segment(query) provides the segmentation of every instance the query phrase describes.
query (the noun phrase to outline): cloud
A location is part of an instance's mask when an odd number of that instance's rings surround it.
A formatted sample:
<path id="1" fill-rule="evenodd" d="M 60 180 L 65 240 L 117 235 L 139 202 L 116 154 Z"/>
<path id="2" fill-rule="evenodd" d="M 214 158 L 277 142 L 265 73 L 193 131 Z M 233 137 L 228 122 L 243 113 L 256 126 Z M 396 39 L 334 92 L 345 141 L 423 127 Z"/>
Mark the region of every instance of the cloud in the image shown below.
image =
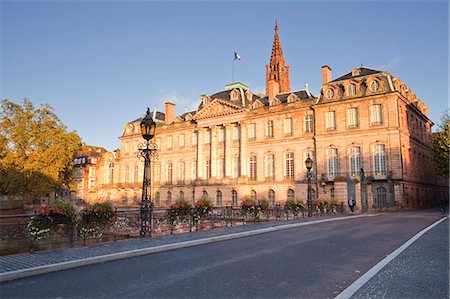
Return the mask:
<path id="1" fill-rule="evenodd" d="M 381 65 L 375 68 L 382 70 L 389 70 L 396 66 L 403 58 L 403 56 L 399 55 L 394 57 L 387 63 L 382 65 Z"/>

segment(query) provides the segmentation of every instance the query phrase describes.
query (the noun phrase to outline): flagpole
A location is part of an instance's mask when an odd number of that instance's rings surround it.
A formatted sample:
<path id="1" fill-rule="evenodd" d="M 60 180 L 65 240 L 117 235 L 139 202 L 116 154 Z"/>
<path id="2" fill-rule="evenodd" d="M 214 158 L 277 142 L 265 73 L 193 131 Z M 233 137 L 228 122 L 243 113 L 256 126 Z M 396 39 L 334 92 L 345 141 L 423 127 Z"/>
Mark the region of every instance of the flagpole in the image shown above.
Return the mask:
<path id="1" fill-rule="evenodd" d="M 233 57 L 232 68 L 232 79 L 231 83 L 234 83 L 234 64 L 235 60 Z"/>

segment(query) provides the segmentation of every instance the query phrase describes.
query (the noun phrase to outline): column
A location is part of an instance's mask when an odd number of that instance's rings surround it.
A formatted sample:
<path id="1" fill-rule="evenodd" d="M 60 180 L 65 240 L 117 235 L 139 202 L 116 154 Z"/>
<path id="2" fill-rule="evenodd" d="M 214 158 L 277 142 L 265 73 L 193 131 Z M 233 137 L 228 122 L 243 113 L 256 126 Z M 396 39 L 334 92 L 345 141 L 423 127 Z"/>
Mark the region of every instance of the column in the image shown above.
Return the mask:
<path id="1" fill-rule="evenodd" d="M 198 146 L 198 150 L 197 167 L 197 171 L 198 179 L 203 179 L 203 158 L 204 160 L 203 153 L 203 149 L 204 139 L 205 129 L 203 128 L 199 128 L 198 131 L 198 142 L 197 140 Z"/>
<path id="2" fill-rule="evenodd" d="M 240 150 L 241 170 L 240 175 L 244 177 L 247 176 L 247 163 L 246 142 L 246 137 L 247 135 L 246 128 L 245 124 L 241 123 L 239 123 L 235 125 L 239 128 L 240 132 L 240 136 L 239 141 Z M 258 164 L 258 159 L 257 162 Z"/>
<path id="3" fill-rule="evenodd" d="M 231 177 L 232 175 L 232 171 L 231 166 L 232 162 L 231 147 L 231 135 L 232 127 L 230 124 L 226 124 L 225 127 L 225 143 L 224 141 L 225 147 L 225 176 L 227 177 Z"/>
<path id="4" fill-rule="evenodd" d="M 217 176 L 216 168 L 217 158 L 217 148 L 218 134 L 217 130 L 218 131 L 216 126 L 214 126 L 210 128 L 211 132 L 211 139 L 210 150 L 211 170 L 211 176 L 212 178 Z"/>

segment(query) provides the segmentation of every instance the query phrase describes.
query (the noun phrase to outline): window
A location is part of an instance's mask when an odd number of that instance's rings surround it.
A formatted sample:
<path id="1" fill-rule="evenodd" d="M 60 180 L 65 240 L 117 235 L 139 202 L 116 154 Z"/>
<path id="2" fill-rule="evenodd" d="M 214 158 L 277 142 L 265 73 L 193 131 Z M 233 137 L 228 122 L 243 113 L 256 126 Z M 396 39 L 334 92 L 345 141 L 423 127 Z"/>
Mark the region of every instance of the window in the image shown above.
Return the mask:
<path id="1" fill-rule="evenodd" d="M 172 203 L 172 194 L 169 190 L 167 193 L 166 203 L 169 207 Z"/>
<path id="2" fill-rule="evenodd" d="M 161 166 L 158 162 L 158 164 L 155 164 L 155 171 L 154 169 L 155 173 L 154 175 L 155 179 L 155 183 L 160 183 L 161 177 Z"/>
<path id="3" fill-rule="evenodd" d="M 349 84 L 347 88 L 347 94 L 348 96 L 352 96 L 356 95 L 356 85 L 352 83 L 353 84 Z"/>
<path id="4" fill-rule="evenodd" d="M 374 206 L 379 207 L 388 206 L 389 204 L 387 197 L 387 192 L 386 188 L 382 187 L 377 187 L 375 191 L 375 195 Z"/>
<path id="5" fill-rule="evenodd" d="M 370 107 L 371 120 L 371 124 L 374 125 L 380 125 L 383 123 L 382 114 L 382 105 L 380 104 L 375 104 Z"/>
<path id="6" fill-rule="evenodd" d="M 114 174 L 114 164 L 112 163 L 109 164 L 108 175 L 108 182 L 109 184 L 113 184 Z"/>
<path id="7" fill-rule="evenodd" d="M 360 147 L 351 147 L 349 150 L 349 163 L 350 175 L 353 176 L 358 176 L 361 168 L 361 160 Z"/>
<path id="8" fill-rule="evenodd" d="M 185 136 L 184 134 L 180 134 L 179 137 L 179 148 L 184 148 L 185 146 Z"/>
<path id="9" fill-rule="evenodd" d="M 333 186 L 330 190 L 330 198 L 331 200 L 335 200 L 335 189 Z"/>
<path id="10" fill-rule="evenodd" d="M 137 183 L 139 182 L 139 168 L 136 164 L 136 166 L 134 166 L 134 182 Z"/>
<path id="11" fill-rule="evenodd" d="M 223 157 L 220 157 L 217 161 L 217 178 L 221 179 L 222 178 L 224 177 L 224 169 L 225 161 Z"/>
<path id="12" fill-rule="evenodd" d="M 269 188 L 268 195 L 268 200 L 270 204 L 274 205 L 275 203 L 275 194 L 274 190 L 270 189 Z"/>
<path id="13" fill-rule="evenodd" d="M 238 126 L 234 126 L 232 132 L 232 139 L 233 141 L 237 141 L 240 140 L 240 127 Z"/>
<path id="14" fill-rule="evenodd" d="M 252 155 L 254 156 L 250 156 L 249 161 L 249 176 L 250 180 L 256 180 L 257 176 L 257 171 L 256 166 L 257 168 L 256 161 L 256 156 Z"/>
<path id="15" fill-rule="evenodd" d="M 294 200 L 295 198 L 295 194 L 294 190 L 290 189 L 289 189 L 287 193 L 287 199 L 290 200 Z"/>
<path id="16" fill-rule="evenodd" d="M 233 190 L 232 191 L 232 204 L 233 206 L 237 206 L 238 204 L 238 196 L 237 191 Z"/>
<path id="17" fill-rule="evenodd" d="M 207 198 L 208 198 L 208 194 L 206 190 L 203 190 L 202 193 L 202 197 Z"/>
<path id="18" fill-rule="evenodd" d="M 251 199 L 255 201 L 257 200 L 257 194 L 255 190 L 252 190 L 251 193 Z"/>
<path id="19" fill-rule="evenodd" d="M 222 206 L 222 192 L 218 190 L 217 189 L 216 196 L 216 206 Z"/>
<path id="20" fill-rule="evenodd" d="M 240 174 L 240 161 L 239 156 L 234 156 L 232 160 L 232 177 L 234 178 L 238 178 Z"/>
<path id="21" fill-rule="evenodd" d="M 89 167 L 89 177 L 96 177 L 96 168 L 94 167 Z"/>
<path id="22" fill-rule="evenodd" d="M 255 140 L 256 138 L 256 125 L 255 123 L 251 123 L 250 125 L 249 123 L 248 130 L 248 140 Z"/>
<path id="23" fill-rule="evenodd" d="M 386 152 L 385 145 L 378 144 L 373 146 L 373 163 L 375 175 L 385 175 L 387 174 L 386 165 Z"/>
<path id="24" fill-rule="evenodd" d="M 172 150 L 173 148 L 173 138 L 172 136 L 168 136 L 167 139 L 167 150 Z"/>
<path id="25" fill-rule="evenodd" d="M 285 154 L 285 178 L 289 179 L 293 179 L 294 177 L 294 153 L 290 152 Z"/>
<path id="26" fill-rule="evenodd" d="M 211 130 L 209 129 L 208 128 L 205 132 L 205 136 L 204 143 L 206 144 L 210 144 L 211 142 Z"/>
<path id="27" fill-rule="evenodd" d="M 218 129 L 218 140 L 221 144 L 222 143 L 225 141 L 225 129 L 222 127 Z"/>
<path id="28" fill-rule="evenodd" d="M 265 171 L 265 175 L 266 179 L 273 179 L 274 177 L 274 154 L 267 154 L 266 156 Z"/>
<path id="29" fill-rule="evenodd" d="M 196 180 L 197 178 L 197 162 L 194 158 L 191 163 L 191 178 L 192 180 Z"/>
<path id="30" fill-rule="evenodd" d="M 209 159 L 205 161 L 205 177 L 206 179 L 210 179 L 211 177 L 211 159 L 210 161 Z"/>
<path id="31" fill-rule="evenodd" d="M 287 136 L 291 136 L 292 134 L 292 118 L 285 118 L 283 123 L 284 135 Z"/>
<path id="32" fill-rule="evenodd" d="M 266 123 L 266 138 L 273 138 L 273 120 L 268 120 Z"/>
<path id="33" fill-rule="evenodd" d="M 326 92 L 326 96 L 328 99 L 332 99 L 334 95 L 334 93 L 333 89 L 328 89 Z"/>
<path id="34" fill-rule="evenodd" d="M 311 114 L 306 114 L 304 118 L 304 129 L 305 133 L 312 133 L 313 131 L 313 115 Z"/>
<path id="35" fill-rule="evenodd" d="M 178 184 L 184 184 L 185 182 L 185 165 L 184 161 L 180 161 L 178 167 Z"/>
<path id="36" fill-rule="evenodd" d="M 333 148 L 327 150 L 327 161 L 328 175 L 330 179 L 334 178 L 338 173 L 338 150 Z"/>
<path id="37" fill-rule="evenodd" d="M 370 89 L 375 92 L 376 91 L 378 91 L 380 85 L 378 81 L 374 80 L 376 81 L 372 81 L 370 85 Z"/>
<path id="38" fill-rule="evenodd" d="M 184 199 L 184 192 L 182 191 L 179 192 L 179 197 L 180 199 Z"/>
<path id="39" fill-rule="evenodd" d="M 354 107 L 347 109 L 347 124 L 348 128 L 354 128 L 358 127 L 358 108 Z"/>
<path id="40" fill-rule="evenodd" d="M 193 146 L 196 146 L 197 144 L 198 138 L 198 134 L 197 132 L 193 132 L 192 135 L 192 139 L 191 141 Z"/>
<path id="41" fill-rule="evenodd" d="M 167 184 L 172 184 L 173 172 L 173 166 L 172 162 L 168 162 L 167 167 L 167 181 L 166 179 Z"/>
<path id="42" fill-rule="evenodd" d="M 335 111 L 330 111 L 326 112 L 326 129 L 329 130 L 335 130 L 336 128 L 336 122 Z"/>
<path id="43" fill-rule="evenodd" d="M 129 168 L 127 165 L 124 169 L 124 183 L 128 183 L 129 181 Z"/>
<path id="44" fill-rule="evenodd" d="M 156 206 L 160 206 L 161 205 L 160 198 L 160 192 L 157 191 L 155 194 L 155 204 Z"/>

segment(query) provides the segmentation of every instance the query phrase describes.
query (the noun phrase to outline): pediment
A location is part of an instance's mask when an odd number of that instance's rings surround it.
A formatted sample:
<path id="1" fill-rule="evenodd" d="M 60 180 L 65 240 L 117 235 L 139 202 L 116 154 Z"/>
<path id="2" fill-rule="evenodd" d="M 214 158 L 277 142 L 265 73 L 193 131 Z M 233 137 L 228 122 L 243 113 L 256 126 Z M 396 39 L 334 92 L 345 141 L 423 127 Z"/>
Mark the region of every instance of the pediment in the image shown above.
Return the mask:
<path id="1" fill-rule="evenodd" d="M 233 114 L 241 111 L 242 107 L 216 99 L 214 99 L 214 100 L 204 107 L 198 112 L 194 115 L 193 119 L 203 119 L 221 116 Z"/>

